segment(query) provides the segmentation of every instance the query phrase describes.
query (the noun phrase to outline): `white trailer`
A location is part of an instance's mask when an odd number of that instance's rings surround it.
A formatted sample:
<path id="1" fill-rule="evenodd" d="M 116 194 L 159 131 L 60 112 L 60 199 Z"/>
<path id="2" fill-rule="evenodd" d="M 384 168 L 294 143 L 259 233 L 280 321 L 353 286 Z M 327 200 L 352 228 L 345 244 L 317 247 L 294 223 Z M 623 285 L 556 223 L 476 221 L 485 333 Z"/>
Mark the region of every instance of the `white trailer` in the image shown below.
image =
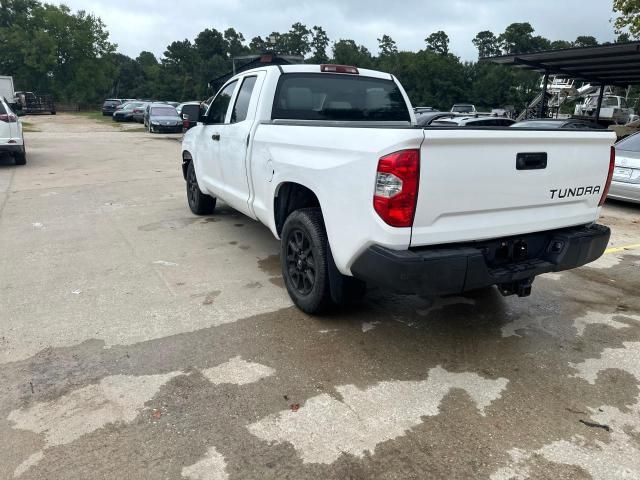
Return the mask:
<path id="1" fill-rule="evenodd" d="M 8 103 L 12 104 L 16 102 L 14 102 L 15 90 L 12 76 L 0 76 L 0 98 L 4 97 Z"/>

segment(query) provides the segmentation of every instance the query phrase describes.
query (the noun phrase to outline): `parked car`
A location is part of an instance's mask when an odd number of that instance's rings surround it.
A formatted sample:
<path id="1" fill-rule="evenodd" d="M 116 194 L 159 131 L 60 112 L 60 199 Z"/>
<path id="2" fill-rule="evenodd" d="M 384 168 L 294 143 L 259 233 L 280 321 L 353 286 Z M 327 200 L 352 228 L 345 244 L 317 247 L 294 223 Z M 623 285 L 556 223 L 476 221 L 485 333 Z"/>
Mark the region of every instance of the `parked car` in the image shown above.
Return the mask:
<path id="1" fill-rule="evenodd" d="M 102 114 L 105 116 L 111 116 L 116 111 L 116 107 L 122 105 L 122 100 L 118 99 L 106 99 L 103 104 L 102 109 Z"/>
<path id="2" fill-rule="evenodd" d="M 450 118 L 454 115 L 448 112 L 441 112 L 435 111 L 437 112 L 416 113 L 416 119 L 417 125 L 423 127 L 428 126 L 434 121 L 441 118 Z"/>
<path id="3" fill-rule="evenodd" d="M 613 180 L 609 192 L 608 198 L 636 203 L 640 203 L 640 133 L 636 133 L 618 142 L 615 146 L 615 166 L 613 174 Z"/>
<path id="4" fill-rule="evenodd" d="M 524 120 L 513 124 L 512 127 L 516 128 L 547 129 L 589 129 L 600 130 L 606 128 L 596 123 L 586 120 L 567 118 L 569 119 L 536 119 Z"/>
<path id="5" fill-rule="evenodd" d="M 447 126 L 470 127 L 508 127 L 514 124 L 514 120 L 502 117 L 482 116 L 484 117 L 463 117 L 455 116 L 450 118 L 442 117 L 431 121 L 430 126 Z"/>
<path id="6" fill-rule="evenodd" d="M 4 97 L 0 97 L 0 155 L 7 154 L 13 156 L 16 165 L 26 165 L 26 151 L 22 127 L 20 120 Z"/>
<path id="7" fill-rule="evenodd" d="M 149 133 L 159 133 L 166 132 L 181 133 L 183 130 L 183 122 L 181 117 L 177 113 L 176 109 L 172 106 L 165 104 L 151 104 L 148 106 L 147 127 Z"/>
<path id="8" fill-rule="evenodd" d="M 595 224 L 610 183 L 610 150 L 616 135 L 608 131 L 540 132 L 507 128 L 487 130 L 417 128 L 413 109 L 399 81 L 387 73 L 340 65 L 283 65 L 243 71 L 227 81 L 212 102 L 202 122 L 185 133 L 181 153 L 188 205 L 194 214 L 213 214 L 217 199 L 269 227 L 281 244 L 280 258 L 285 287 L 296 306 L 312 314 L 362 295 L 368 282 L 401 293 L 432 295 L 457 294 L 497 284 L 502 295 L 529 296 L 534 278 L 540 274 L 571 269 L 601 257 L 610 238 L 610 228 Z"/>
<path id="9" fill-rule="evenodd" d="M 465 114 L 473 114 L 477 113 L 477 111 L 475 105 L 471 104 L 454 104 L 451 109 L 450 113 Z"/>
<path id="10" fill-rule="evenodd" d="M 132 119 L 135 121 L 139 123 L 143 123 L 145 114 L 146 108 L 149 103 L 150 102 L 142 101 L 139 106 L 134 107 L 132 113 Z"/>
<path id="11" fill-rule="evenodd" d="M 129 102 L 122 105 L 121 108 L 116 110 L 113 114 L 113 120 L 123 122 L 128 121 L 132 121 L 134 118 L 134 110 L 137 108 L 142 108 L 145 104 L 142 102 Z"/>
<path id="12" fill-rule="evenodd" d="M 188 121 L 188 128 L 192 128 L 196 125 L 198 121 L 200 116 L 201 104 L 199 101 L 194 101 L 190 102 L 186 102 L 181 104 L 176 107 L 176 110 L 179 116 L 184 120 L 186 114 Z"/>
<path id="13" fill-rule="evenodd" d="M 437 112 L 438 110 L 432 107 L 424 106 L 420 107 L 414 107 L 414 113 L 419 114 L 424 113 Z"/>

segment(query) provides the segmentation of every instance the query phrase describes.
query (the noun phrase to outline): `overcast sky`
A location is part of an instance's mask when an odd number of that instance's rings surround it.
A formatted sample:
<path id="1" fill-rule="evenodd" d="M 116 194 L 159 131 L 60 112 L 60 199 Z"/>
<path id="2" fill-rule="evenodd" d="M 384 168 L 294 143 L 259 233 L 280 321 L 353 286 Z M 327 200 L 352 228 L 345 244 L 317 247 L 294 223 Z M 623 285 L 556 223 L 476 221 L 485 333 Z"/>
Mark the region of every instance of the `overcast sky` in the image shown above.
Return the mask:
<path id="1" fill-rule="evenodd" d="M 401 50 L 417 50 L 424 47 L 424 39 L 431 31 L 444 30 L 451 39 L 450 50 L 465 60 L 475 60 L 478 54 L 471 42 L 478 31 L 491 30 L 498 35 L 509 23 L 530 21 L 538 34 L 553 40 L 573 40 L 579 35 L 592 35 L 602 42 L 615 39 L 612 22 L 611 0 L 351 0 L 63 0 L 47 0 L 53 3 L 64 3 L 74 10 L 83 9 L 100 17 L 106 24 L 111 36 L 111 41 L 118 44 L 120 52 L 135 58 L 142 50 L 152 51 L 160 57 L 168 44 L 175 40 L 192 39 L 203 29 L 212 27 L 222 31 L 230 26 L 241 32 L 248 41 L 256 35 L 264 36 L 274 31 L 287 31 L 292 23 L 299 21 L 309 26 L 320 25 L 327 31 L 331 40 L 351 38 L 377 53 L 377 38 L 386 33 L 394 39 Z"/>

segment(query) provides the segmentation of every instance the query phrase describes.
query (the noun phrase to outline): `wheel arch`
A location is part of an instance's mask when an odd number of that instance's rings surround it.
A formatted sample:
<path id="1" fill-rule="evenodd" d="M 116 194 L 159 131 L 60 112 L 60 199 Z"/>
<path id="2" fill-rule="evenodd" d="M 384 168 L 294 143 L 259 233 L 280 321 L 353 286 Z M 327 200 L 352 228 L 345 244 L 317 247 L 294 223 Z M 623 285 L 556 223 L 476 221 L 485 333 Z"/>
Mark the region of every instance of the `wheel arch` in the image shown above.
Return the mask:
<path id="1" fill-rule="evenodd" d="M 280 183 L 275 191 L 273 201 L 274 223 L 278 237 L 281 233 L 285 222 L 288 216 L 293 212 L 300 209 L 316 207 L 321 209 L 321 205 L 318 197 L 312 189 L 300 183 L 289 181 Z"/>

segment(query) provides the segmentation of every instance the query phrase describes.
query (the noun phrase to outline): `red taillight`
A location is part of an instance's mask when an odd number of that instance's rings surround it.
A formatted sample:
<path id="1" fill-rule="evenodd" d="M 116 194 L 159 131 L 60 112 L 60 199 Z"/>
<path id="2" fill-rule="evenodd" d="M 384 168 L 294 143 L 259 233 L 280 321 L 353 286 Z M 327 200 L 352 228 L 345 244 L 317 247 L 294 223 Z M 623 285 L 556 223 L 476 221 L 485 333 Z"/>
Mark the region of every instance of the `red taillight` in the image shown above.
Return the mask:
<path id="1" fill-rule="evenodd" d="M 337 73 L 356 74 L 360 74 L 357 68 L 353 66 L 340 65 L 332 64 L 323 64 L 319 67 L 321 67 L 321 72 Z"/>
<path id="2" fill-rule="evenodd" d="M 375 212 L 389 225 L 396 227 L 412 227 L 417 201 L 420 164 L 420 152 L 417 148 L 395 152 L 379 159 L 378 164 L 374 197 L 373 201 Z"/>
<path id="3" fill-rule="evenodd" d="M 16 123 L 17 121 L 17 116 L 13 114 L 0 114 L 0 121 L 8 123 Z"/>
<path id="4" fill-rule="evenodd" d="M 607 195 L 610 188 L 615 167 L 615 147 L 612 146 L 610 152 L 610 158 L 608 174 L 607 178 L 599 204 L 600 207 L 605 203 Z"/>

